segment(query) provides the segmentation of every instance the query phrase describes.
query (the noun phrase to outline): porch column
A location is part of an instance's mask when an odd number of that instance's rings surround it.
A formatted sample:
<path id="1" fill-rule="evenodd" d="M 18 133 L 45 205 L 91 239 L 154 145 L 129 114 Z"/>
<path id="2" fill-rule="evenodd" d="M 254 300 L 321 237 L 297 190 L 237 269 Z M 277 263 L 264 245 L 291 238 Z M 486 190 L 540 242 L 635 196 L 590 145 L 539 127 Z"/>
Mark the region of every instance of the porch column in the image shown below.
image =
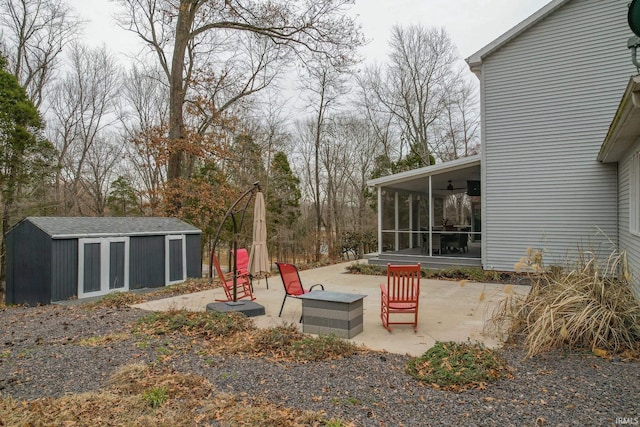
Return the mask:
<path id="1" fill-rule="evenodd" d="M 432 177 L 433 176 L 429 175 L 428 185 L 429 199 L 428 205 L 429 213 L 429 236 L 428 234 L 429 240 L 429 256 L 433 256 L 432 239 L 433 216 L 433 208 L 432 181 Z"/>
<path id="2" fill-rule="evenodd" d="M 414 237 L 413 230 L 413 194 L 409 192 L 409 223 L 408 227 L 409 235 L 409 248 L 413 248 L 414 247 L 413 240 L 413 235 Z"/>
<path id="3" fill-rule="evenodd" d="M 394 194 L 394 211 L 395 224 L 394 228 L 395 242 L 395 251 L 399 251 L 399 195 L 397 191 Z"/>
<path id="4" fill-rule="evenodd" d="M 383 246 L 382 221 L 382 187 L 378 185 L 377 189 L 378 203 L 377 211 L 378 215 L 378 253 L 381 254 Z"/>

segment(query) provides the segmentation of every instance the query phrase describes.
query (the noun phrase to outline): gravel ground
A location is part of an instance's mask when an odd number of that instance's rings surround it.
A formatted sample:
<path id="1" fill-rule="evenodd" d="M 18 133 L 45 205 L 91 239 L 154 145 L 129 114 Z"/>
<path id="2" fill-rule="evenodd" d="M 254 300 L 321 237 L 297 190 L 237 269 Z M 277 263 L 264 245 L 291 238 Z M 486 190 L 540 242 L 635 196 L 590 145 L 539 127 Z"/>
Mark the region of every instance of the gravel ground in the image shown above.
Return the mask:
<path id="1" fill-rule="evenodd" d="M 404 373 L 404 366 L 410 357 L 387 353 L 367 352 L 343 360 L 303 364 L 276 362 L 261 358 L 243 357 L 201 356 L 195 347 L 191 350 L 166 362 L 169 368 L 206 377 L 220 392 L 243 393 L 284 406 L 308 410 L 324 410 L 329 418 L 338 418 L 360 426 L 418 426 L 463 425 L 468 426 L 599 425 L 637 425 L 640 418 L 640 363 L 601 359 L 590 355 L 570 355 L 555 353 L 525 360 L 519 349 L 507 349 L 502 352 L 513 370 L 513 377 L 489 385 L 483 390 L 470 390 L 457 393 L 438 390 L 422 385 Z M 133 309 L 108 309 L 88 310 L 78 307 L 46 306 L 33 308 L 13 308 L 0 310 L 0 396 L 25 400 L 98 390 L 117 367 L 134 362 L 157 362 L 162 352 L 153 344 L 141 349 L 134 337 L 95 347 L 78 345 L 80 339 L 113 334 L 129 334 L 131 323 L 147 313 Z"/>

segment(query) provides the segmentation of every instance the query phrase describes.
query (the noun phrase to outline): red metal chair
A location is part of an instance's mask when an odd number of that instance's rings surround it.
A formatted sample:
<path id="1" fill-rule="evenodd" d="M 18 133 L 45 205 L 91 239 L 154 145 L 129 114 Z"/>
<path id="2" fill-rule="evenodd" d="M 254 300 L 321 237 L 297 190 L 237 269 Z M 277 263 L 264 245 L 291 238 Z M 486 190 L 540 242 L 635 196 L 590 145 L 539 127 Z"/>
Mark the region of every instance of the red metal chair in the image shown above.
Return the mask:
<path id="1" fill-rule="evenodd" d="M 297 297 L 305 294 L 319 286 L 323 291 L 325 287 L 321 284 L 316 284 L 310 287 L 309 290 L 305 290 L 301 282 L 298 269 L 295 265 L 287 263 L 276 262 L 285 290 L 285 294 L 279 314 L 280 318 L 287 298 L 288 296 Z M 299 320 L 302 321 L 302 316 Z"/>
<path id="2" fill-rule="evenodd" d="M 224 274 L 221 269 L 217 258 L 214 254 L 213 261 L 221 286 L 224 290 L 227 298 L 227 300 L 215 300 L 218 301 L 234 301 L 233 292 L 233 272 Z M 248 274 L 241 274 L 239 269 L 236 276 L 236 299 L 239 300 L 245 298 L 249 298 L 253 301 L 255 298 L 252 293 L 251 283 Z"/>
<path id="3" fill-rule="evenodd" d="M 421 271 L 420 273 L 420 264 L 412 265 L 387 265 L 387 284 L 380 284 L 381 292 L 381 317 L 383 325 L 390 333 L 391 331 L 390 324 L 412 324 L 415 332 L 417 330 Z M 390 314 L 414 314 L 412 322 L 406 321 L 391 322 L 389 319 Z"/>

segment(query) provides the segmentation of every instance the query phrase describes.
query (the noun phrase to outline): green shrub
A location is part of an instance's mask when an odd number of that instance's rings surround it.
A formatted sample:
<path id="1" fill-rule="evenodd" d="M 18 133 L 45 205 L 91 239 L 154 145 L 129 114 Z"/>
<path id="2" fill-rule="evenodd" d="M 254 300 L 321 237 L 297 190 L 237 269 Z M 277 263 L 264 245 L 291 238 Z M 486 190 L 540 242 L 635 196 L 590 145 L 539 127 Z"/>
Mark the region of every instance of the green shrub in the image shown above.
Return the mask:
<path id="1" fill-rule="evenodd" d="M 481 343 L 473 343 L 438 342 L 421 356 L 408 361 L 406 368 L 407 373 L 420 381 L 446 389 L 458 390 L 470 387 L 482 387 L 485 383 L 494 381 L 508 375 L 508 369 L 505 361 L 497 351 L 485 348 Z"/>

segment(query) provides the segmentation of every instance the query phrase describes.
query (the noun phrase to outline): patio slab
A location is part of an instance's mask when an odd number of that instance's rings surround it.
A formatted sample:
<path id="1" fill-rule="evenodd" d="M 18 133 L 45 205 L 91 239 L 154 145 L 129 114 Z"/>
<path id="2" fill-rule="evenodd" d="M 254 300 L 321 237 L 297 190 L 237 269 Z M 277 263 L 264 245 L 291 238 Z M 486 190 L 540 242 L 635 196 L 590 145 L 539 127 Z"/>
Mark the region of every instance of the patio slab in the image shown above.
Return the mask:
<path id="1" fill-rule="evenodd" d="M 496 305 L 504 296 L 504 285 L 498 284 L 467 282 L 461 287 L 460 282 L 422 279 L 420 301 L 418 331 L 414 333 L 411 325 L 394 325 L 389 333 L 382 325 L 380 317 L 380 293 L 379 284 L 385 281 L 386 277 L 347 274 L 345 268 L 353 262 L 301 271 L 300 275 L 305 289 L 316 283 L 322 283 L 328 291 L 367 295 L 363 301 L 363 331 L 350 340 L 355 343 L 362 344 L 371 349 L 415 356 L 421 355 L 438 341 L 479 341 L 492 348 L 501 344 L 492 337 L 483 335 L 482 331 L 486 320 Z M 263 280 L 254 282 L 254 294 L 257 303 L 265 307 L 266 314 L 252 318 L 258 328 L 266 328 L 295 323 L 302 331 L 302 325 L 298 322 L 302 313 L 302 301 L 288 297 L 281 317 L 277 317 L 284 297 L 284 289 L 278 274 L 269 277 L 269 290 Z M 216 289 L 137 304 L 133 307 L 154 311 L 162 311 L 172 309 L 184 309 L 203 312 L 208 304 L 225 296 L 222 289 Z M 518 294 L 526 295 L 530 287 L 513 285 L 511 289 Z M 366 263 L 365 259 L 356 262 Z"/>

